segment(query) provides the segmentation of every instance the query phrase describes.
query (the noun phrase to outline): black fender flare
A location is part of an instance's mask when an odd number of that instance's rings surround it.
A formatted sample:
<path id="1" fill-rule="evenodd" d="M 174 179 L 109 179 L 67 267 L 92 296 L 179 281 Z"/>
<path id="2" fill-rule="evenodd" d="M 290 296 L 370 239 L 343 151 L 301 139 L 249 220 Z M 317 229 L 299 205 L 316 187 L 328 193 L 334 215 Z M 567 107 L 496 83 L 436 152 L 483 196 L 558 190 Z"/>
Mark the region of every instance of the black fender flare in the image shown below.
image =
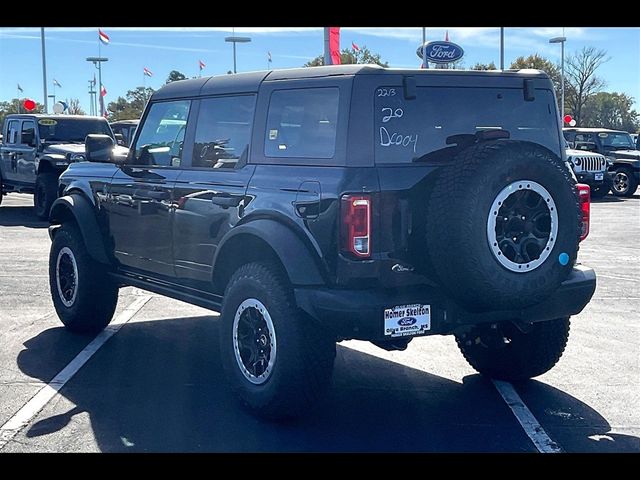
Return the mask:
<path id="1" fill-rule="evenodd" d="M 235 227 L 225 235 L 216 250 L 213 261 L 213 270 L 215 276 L 216 266 L 221 258 L 225 258 L 224 252 L 226 246 L 233 244 L 233 239 L 239 235 L 251 235 L 257 237 L 269 245 L 276 254 L 284 268 L 292 284 L 297 285 L 322 285 L 326 284 L 320 269 L 313 255 L 300 237 L 289 228 L 278 221 L 263 218 L 251 221 Z"/>
<path id="2" fill-rule="evenodd" d="M 49 165 L 48 166 L 48 167 L 51 171 L 56 172 L 59 174 L 60 167 L 55 164 L 57 163 L 55 162 L 64 160 L 64 156 L 63 158 L 57 160 L 51 156 L 45 155 L 39 159 L 38 162 L 38 169 L 36 173 L 40 173 L 42 169 L 41 165 L 44 163 Z"/>
<path id="3" fill-rule="evenodd" d="M 67 215 L 71 215 L 74 219 L 81 233 L 88 252 L 94 260 L 104 264 L 110 264 L 95 214 L 95 209 L 90 201 L 80 194 L 71 194 L 56 199 L 52 205 L 49 219 L 51 224 L 58 224 L 62 223 Z"/>

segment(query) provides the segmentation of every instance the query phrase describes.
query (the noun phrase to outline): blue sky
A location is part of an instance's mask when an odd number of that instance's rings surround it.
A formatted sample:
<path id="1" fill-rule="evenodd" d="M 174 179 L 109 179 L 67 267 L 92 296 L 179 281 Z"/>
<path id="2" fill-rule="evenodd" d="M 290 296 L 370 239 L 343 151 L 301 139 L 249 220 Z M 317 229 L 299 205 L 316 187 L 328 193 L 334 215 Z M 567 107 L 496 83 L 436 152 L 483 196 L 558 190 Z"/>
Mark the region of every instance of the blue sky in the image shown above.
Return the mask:
<path id="1" fill-rule="evenodd" d="M 102 46 L 102 55 L 109 58 L 103 69 L 103 83 L 107 90 L 106 102 L 110 101 L 143 83 L 143 67 L 149 68 L 155 75 L 146 78 L 146 85 L 157 89 L 164 84 L 169 71 L 176 69 L 190 77 L 198 75 L 198 60 L 207 63 L 202 75 L 224 74 L 233 68 L 232 46 L 224 41 L 224 37 L 230 35 L 231 27 L 140 27 L 113 27 L 103 26 L 103 30 L 111 37 L 111 44 Z M 84 59 L 98 54 L 98 40 L 97 27 L 47 27 L 46 32 L 46 54 L 49 95 L 54 77 L 63 87 L 55 90 L 58 99 L 73 97 L 79 98 L 84 109 L 89 110 L 88 80 L 92 79 L 95 68 Z M 597 71 L 607 82 L 605 90 L 623 92 L 635 98 L 635 109 L 640 105 L 640 28 L 590 28 L 566 27 L 566 54 L 588 45 L 607 50 L 611 59 Z M 267 51 L 272 53 L 272 68 L 297 67 L 321 53 L 323 46 L 322 28 L 294 27 L 238 27 L 235 33 L 252 37 L 252 43 L 237 45 L 238 72 L 267 69 Z M 24 94 L 42 103 L 43 95 L 39 28 L 0 27 L 0 101 L 16 97 L 18 82 L 24 90 Z M 393 67 L 416 68 L 420 62 L 415 53 L 421 41 L 421 28 L 391 27 L 369 28 L 341 27 L 341 47 L 350 47 L 352 42 L 378 53 Z M 442 40 L 447 29 L 451 40 L 465 48 L 464 67 L 468 68 L 477 62 L 499 64 L 499 27 L 446 27 L 441 28 L 427 27 L 427 40 Z M 505 63 L 507 67 L 516 56 L 538 53 L 559 62 L 561 46 L 548 44 L 548 38 L 562 34 L 562 27 L 506 27 L 505 32 Z"/>

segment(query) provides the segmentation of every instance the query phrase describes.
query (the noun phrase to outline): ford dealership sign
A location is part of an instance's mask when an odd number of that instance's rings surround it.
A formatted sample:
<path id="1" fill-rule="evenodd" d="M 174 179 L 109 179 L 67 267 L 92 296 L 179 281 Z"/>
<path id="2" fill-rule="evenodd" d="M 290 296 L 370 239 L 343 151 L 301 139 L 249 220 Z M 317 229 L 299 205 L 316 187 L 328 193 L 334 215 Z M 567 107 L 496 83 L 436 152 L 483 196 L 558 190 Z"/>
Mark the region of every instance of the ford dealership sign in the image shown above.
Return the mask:
<path id="1" fill-rule="evenodd" d="M 444 41 L 430 41 L 425 44 L 426 52 L 426 58 L 428 62 L 443 64 L 452 63 L 462 58 L 464 54 L 464 50 L 458 45 L 452 42 Z M 419 58 L 422 59 L 423 51 L 423 47 L 421 44 L 416 51 Z"/>

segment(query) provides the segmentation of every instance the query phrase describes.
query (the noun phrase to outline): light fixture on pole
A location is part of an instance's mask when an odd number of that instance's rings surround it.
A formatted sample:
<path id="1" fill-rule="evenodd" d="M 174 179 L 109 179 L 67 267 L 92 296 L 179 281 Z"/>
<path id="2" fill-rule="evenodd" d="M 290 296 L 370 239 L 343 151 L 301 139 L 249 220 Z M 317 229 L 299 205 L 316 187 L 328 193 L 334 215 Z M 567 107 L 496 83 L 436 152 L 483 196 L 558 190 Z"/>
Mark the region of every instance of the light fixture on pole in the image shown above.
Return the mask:
<path id="1" fill-rule="evenodd" d="M 229 42 L 233 43 L 233 74 L 237 73 L 236 64 L 237 66 L 236 57 L 236 43 L 247 43 L 251 42 L 251 38 L 249 37 L 235 36 L 234 30 L 232 36 L 225 37 L 225 42 Z"/>
<path id="2" fill-rule="evenodd" d="M 98 82 L 99 86 L 98 90 L 101 94 L 102 90 L 101 71 L 101 64 L 108 61 L 109 59 L 105 57 L 86 57 L 86 61 L 92 62 L 98 70 Z M 104 101 L 100 100 L 100 115 L 104 117 Z"/>
<path id="3" fill-rule="evenodd" d="M 564 121 L 565 114 L 564 113 L 564 108 L 565 104 L 564 99 L 565 95 L 564 74 L 564 45 L 567 39 L 563 35 L 558 37 L 550 38 L 549 43 L 553 44 L 560 43 L 561 45 L 561 117 Z"/>

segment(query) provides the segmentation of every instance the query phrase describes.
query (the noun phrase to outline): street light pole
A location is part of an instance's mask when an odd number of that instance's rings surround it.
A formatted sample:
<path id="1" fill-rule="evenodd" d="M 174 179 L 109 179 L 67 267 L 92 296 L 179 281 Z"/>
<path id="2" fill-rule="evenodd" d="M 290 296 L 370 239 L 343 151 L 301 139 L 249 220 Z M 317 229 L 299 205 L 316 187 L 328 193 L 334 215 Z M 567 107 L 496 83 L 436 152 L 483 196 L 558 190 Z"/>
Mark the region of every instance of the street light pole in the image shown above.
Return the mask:
<path id="1" fill-rule="evenodd" d="M 44 27 L 41 27 L 41 39 L 42 61 L 43 80 L 44 98 L 44 105 L 45 113 L 48 113 L 47 102 L 48 104 L 47 85 L 46 66 L 45 43 Z"/>
<path id="2" fill-rule="evenodd" d="M 91 61 L 98 70 L 98 95 L 100 95 L 100 115 L 104 117 L 104 102 L 102 98 L 102 91 L 101 68 L 101 64 L 108 61 L 109 59 L 105 57 L 86 57 L 86 61 Z"/>
<path id="3" fill-rule="evenodd" d="M 237 64 L 236 57 L 236 43 L 246 43 L 251 42 L 251 38 L 249 37 L 235 36 L 235 30 L 233 30 L 232 34 L 233 35 L 225 38 L 225 42 L 231 42 L 233 45 L 233 64 L 234 66 L 233 71 L 234 75 L 237 71 L 236 64 Z"/>
<path id="4" fill-rule="evenodd" d="M 564 115 L 565 104 L 564 100 L 565 96 L 564 68 L 564 45 L 567 39 L 563 36 L 559 37 L 555 37 L 549 40 L 549 43 L 555 44 L 556 43 L 561 43 L 561 117 L 563 123 L 564 119 L 565 113 Z"/>
<path id="5" fill-rule="evenodd" d="M 500 27 L 500 70 L 503 71 L 504 69 L 504 27 Z"/>

